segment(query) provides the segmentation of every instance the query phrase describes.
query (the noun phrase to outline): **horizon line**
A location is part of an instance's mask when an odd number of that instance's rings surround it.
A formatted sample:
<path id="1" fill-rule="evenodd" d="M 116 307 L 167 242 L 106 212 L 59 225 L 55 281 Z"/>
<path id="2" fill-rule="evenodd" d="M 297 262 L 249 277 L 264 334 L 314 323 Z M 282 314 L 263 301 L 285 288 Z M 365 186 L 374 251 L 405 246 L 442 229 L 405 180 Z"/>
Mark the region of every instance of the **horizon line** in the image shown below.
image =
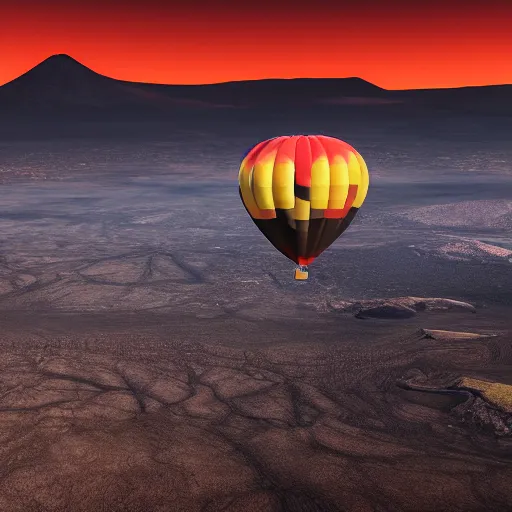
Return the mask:
<path id="1" fill-rule="evenodd" d="M 70 59 L 87 69 L 96 74 L 114 80 L 124 82 L 147 85 L 196 87 L 218 85 L 237 83 L 258 82 L 272 80 L 286 81 L 291 80 L 345 80 L 356 79 L 364 82 L 382 90 L 391 92 L 405 91 L 449 90 L 458 89 L 474 88 L 497 87 L 512 86 L 512 83 L 474 84 L 455 86 L 427 87 L 388 89 L 359 76 L 342 76 L 336 77 L 314 76 L 274 77 L 268 77 L 252 79 L 245 79 L 229 80 L 217 82 L 193 83 L 174 83 L 154 82 L 120 79 L 112 76 L 103 74 L 98 72 L 66 53 L 56 53 L 50 55 L 16 77 L 6 82 L 0 84 L 0 88 L 16 80 L 51 59 L 57 57 L 65 57 Z"/>

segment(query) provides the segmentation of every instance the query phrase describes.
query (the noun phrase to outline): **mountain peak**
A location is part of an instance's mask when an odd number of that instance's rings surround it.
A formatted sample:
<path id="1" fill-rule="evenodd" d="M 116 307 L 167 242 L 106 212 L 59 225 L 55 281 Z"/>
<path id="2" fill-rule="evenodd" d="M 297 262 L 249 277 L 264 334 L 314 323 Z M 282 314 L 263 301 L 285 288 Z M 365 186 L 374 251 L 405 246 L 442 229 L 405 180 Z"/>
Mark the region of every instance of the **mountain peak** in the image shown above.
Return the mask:
<path id="1" fill-rule="evenodd" d="M 58 53 L 60 54 L 54 54 L 48 57 L 45 61 L 64 60 L 69 60 L 77 62 L 79 62 L 68 54 L 62 53 Z"/>
<path id="2" fill-rule="evenodd" d="M 49 70 L 53 72 L 59 71 L 61 72 L 66 71 L 75 73 L 87 71 L 88 73 L 97 74 L 92 70 L 69 55 L 67 54 L 56 54 L 49 57 L 41 62 L 29 71 L 30 72 L 38 70 Z"/>
<path id="3" fill-rule="evenodd" d="M 78 65 L 84 67 L 86 67 L 68 54 L 54 54 L 44 60 L 38 64 L 38 66 L 45 65 Z"/>
<path id="4" fill-rule="evenodd" d="M 57 54 L 49 57 L 38 64 L 34 67 L 11 82 L 12 84 L 29 81 L 36 84 L 59 84 L 100 78 L 102 76 L 95 72 L 72 57 L 66 54 Z"/>

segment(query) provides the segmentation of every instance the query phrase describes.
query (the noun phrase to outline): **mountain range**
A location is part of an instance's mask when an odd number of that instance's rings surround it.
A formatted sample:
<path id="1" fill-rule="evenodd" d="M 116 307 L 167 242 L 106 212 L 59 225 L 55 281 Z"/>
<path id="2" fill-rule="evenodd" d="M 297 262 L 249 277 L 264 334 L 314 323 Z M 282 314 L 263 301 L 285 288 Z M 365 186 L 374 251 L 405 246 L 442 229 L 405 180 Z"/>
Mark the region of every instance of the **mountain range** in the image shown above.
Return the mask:
<path id="1" fill-rule="evenodd" d="M 204 85 L 167 85 L 122 81 L 99 74 L 64 54 L 51 56 L 24 74 L 0 87 L 0 110 L 3 119 L 102 119 L 121 120 L 126 118 L 167 120 L 186 114 L 196 116 L 200 114 L 226 117 L 243 112 L 273 112 L 301 110 L 329 113 L 340 109 L 377 110 L 390 114 L 394 112 L 477 114 L 507 116 L 512 115 L 512 85 L 504 85 L 439 89 L 411 90 L 386 90 L 359 78 L 319 79 L 313 78 L 253 80 Z"/>

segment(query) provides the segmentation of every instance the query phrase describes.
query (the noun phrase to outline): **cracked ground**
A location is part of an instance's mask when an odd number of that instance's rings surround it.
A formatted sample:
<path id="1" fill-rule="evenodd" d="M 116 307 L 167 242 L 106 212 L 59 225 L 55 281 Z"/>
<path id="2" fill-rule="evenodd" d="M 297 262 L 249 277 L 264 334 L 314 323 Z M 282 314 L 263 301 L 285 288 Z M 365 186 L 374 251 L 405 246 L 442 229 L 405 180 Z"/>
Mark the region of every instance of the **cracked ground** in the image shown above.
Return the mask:
<path id="1" fill-rule="evenodd" d="M 475 390 L 456 387 L 461 377 L 470 382 L 492 381 L 504 386 L 512 384 L 512 257 L 509 177 L 497 171 L 495 183 L 476 173 L 457 186 L 459 167 L 435 180 L 431 171 L 428 188 L 416 179 L 397 180 L 410 167 L 419 168 L 425 155 L 416 147 L 397 168 L 392 168 L 393 154 L 369 146 L 365 156 L 376 172 L 366 204 L 347 233 L 311 266 L 308 283 L 293 282 L 293 265 L 273 249 L 255 228 L 239 202 L 236 180 L 237 155 L 214 139 L 204 144 L 215 154 L 207 171 L 194 163 L 190 147 L 163 141 L 103 145 L 98 141 L 34 142 L 30 152 L 20 143 L 3 143 L 0 211 L 0 510 L 7 512 L 171 511 L 238 512 L 504 511 L 512 508 L 512 411 Z M 460 149 L 458 162 L 473 162 L 471 149 Z M 440 160 L 446 151 L 441 144 L 436 150 Z"/>

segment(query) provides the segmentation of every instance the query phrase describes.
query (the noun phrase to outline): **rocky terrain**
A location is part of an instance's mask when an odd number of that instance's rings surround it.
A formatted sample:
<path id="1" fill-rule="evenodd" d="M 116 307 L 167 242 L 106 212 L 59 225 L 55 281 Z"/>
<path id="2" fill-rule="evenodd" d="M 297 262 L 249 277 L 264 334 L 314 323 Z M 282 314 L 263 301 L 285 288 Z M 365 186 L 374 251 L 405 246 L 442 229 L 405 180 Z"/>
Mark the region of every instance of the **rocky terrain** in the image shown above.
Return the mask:
<path id="1" fill-rule="evenodd" d="M 10 314 L 2 335 L 0 421 L 2 437 L 0 495 L 1 509 L 14 511 L 65 510 L 269 510 L 388 510 L 391 503 L 396 510 L 506 510 L 511 504 L 512 415 L 510 408 L 510 331 L 504 318 L 499 321 L 489 311 L 453 310 L 423 312 L 422 326 L 462 325 L 494 336 L 475 337 L 435 330 L 428 336 L 408 319 L 362 321 L 351 317 L 250 324 L 238 319 L 190 322 L 186 317 L 97 314 L 89 316 L 38 314 Z"/>

